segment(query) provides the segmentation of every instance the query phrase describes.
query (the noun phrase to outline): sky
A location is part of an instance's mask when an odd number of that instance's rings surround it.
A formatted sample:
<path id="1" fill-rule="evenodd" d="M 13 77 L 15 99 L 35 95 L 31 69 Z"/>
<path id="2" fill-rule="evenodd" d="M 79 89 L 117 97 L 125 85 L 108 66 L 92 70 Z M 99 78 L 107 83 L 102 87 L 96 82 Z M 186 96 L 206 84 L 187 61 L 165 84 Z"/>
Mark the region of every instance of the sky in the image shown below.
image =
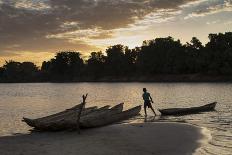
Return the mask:
<path id="1" fill-rule="evenodd" d="M 157 38 L 171 36 L 176 39 L 180 39 L 182 43 L 189 42 L 193 36 L 197 37 L 204 44 L 208 42 L 208 33 L 215 33 L 232 31 L 232 0 L 0 0 L 0 65 L 10 60 L 21 61 L 31 61 L 41 66 L 42 61 L 51 59 L 58 51 L 79 51 L 83 57 L 87 57 L 92 51 L 103 51 L 109 46 L 118 44 L 122 44 L 133 48 L 137 46 L 141 46 L 143 41 Z"/>

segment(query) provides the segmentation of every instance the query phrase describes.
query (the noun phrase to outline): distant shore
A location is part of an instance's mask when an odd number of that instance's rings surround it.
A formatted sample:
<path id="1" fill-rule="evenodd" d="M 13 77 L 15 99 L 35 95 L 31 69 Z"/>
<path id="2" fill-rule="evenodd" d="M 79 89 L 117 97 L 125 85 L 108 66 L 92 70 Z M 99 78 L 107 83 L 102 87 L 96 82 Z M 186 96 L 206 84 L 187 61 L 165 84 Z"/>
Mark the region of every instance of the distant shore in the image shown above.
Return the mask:
<path id="1" fill-rule="evenodd" d="M 71 79 L 67 79 L 63 78 L 50 80 L 51 79 L 41 80 L 27 80 L 19 81 L 17 80 L 13 81 L 1 80 L 0 78 L 0 83 L 40 83 L 38 82 L 45 83 L 55 83 L 84 82 L 232 82 L 232 76 L 211 75 L 193 74 L 183 74 L 179 75 L 173 74 L 168 74 L 164 75 L 160 74 L 162 75 L 144 76 L 128 76 L 122 77 L 124 76 L 117 77 L 113 76 L 99 77 L 95 77 L 87 76 Z"/>
<path id="2" fill-rule="evenodd" d="M 32 155 L 30 154 L 39 155 L 61 155 L 65 154 L 74 155 L 78 154 L 89 155 L 135 155 L 150 155 L 154 154 L 163 155 L 180 155 L 193 154 L 201 145 L 200 141 L 205 138 L 200 128 L 186 124 L 176 123 L 141 123 L 139 124 L 118 124 L 95 129 L 83 130 L 79 136 L 76 132 L 61 132 L 49 133 L 47 132 L 26 134 L 0 137 L 0 154 L 9 155 Z"/>
<path id="3" fill-rule="evenodd" d="M 72 81 L 81 82 L 232 82 L 232 76 L 219 76 L 207 75 L 195 74 L 191 74 L 177 75 L 173 74 L 169 75 L 163 75 L 145 76 L 139 76 L 121 77 L 106 77 L 100 78 L 86 77 L 74 80 Z"/>

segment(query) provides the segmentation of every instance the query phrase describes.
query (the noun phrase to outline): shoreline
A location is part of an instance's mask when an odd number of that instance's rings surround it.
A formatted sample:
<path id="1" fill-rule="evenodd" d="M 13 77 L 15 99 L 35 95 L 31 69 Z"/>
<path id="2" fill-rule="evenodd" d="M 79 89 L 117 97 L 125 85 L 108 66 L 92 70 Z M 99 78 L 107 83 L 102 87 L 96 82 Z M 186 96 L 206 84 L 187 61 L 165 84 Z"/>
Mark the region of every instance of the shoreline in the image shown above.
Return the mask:
<path id="1" fill-rule="evenodd" d="M 200 147 L 206 139 L 206 135 L 203 133 L 202 128 L 190 124 L 182 123 L 160 122 L 153 123 L 142 123 L 122 124 L 118 124 L 92 129 L 82 130 L 80 135 L 75 132 L 67 132 L 69 131 L 50 133 L 52 132 L 33 132 L 29 134 L 24 134 L 0 137 L 0 154 L 9 155 L 32 155 L 30 154 L 39 155 L 52 155 L 71 154 L 104 155 L 112 154 L 110 155 L 126 155 L 130 154 L 137 155 L 143 154 L 148 155 L 154 154 L 165 155 L 169 154 L 174 155 L 194 154 Z"/>
<path id="2" fill-rule="evenodd" d="M 175 75 L 166 74 L 164 75 L 160 74 L 162 75 L 142 76 L 121 76 L 117 77 L 113 76 L 97 77 L 92 77 L 88 76 L 69 78 L 68 79 L 62 78 L 41 80 L 39 79 L 33 79 L 26 81 L 27 80 L 22 81 L 18 80 L 5 80 L 0 78 L 0 83 L 80 83 L 85 82 L 100 83 L 102 82 L 109 83 L 132 82 L 152 82 L 156 83 L 160 82 L 167 83 L 182 83 L 186 82 L 191 83 L 206 83 L 204 82 L 213 83 L 232 83 L 232 75 L 225 76 L 219 75 L 211 75 L 191 74 L 185 74 Z"/>

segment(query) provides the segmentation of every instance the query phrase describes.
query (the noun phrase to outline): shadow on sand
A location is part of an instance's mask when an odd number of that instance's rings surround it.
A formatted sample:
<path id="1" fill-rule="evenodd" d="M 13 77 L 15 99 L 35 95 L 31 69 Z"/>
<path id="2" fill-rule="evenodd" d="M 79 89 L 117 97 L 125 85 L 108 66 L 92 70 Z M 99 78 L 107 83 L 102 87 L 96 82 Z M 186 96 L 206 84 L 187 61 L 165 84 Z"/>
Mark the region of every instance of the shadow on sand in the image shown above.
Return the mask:
<path id="1" fill-rule="evenodd" d="M 127 154 L 139 155 L 143 154 L 147 155 L 156 154 L 163 155 L 170 154 L 179 155 L 193 153 L 199 145 L 198 140 L 202 138 L 202 136 L 199 129 L 191 125 L 175 123 L 139 123 L 135 124 L 119 124 L 93 129 L 83 130 L 80 135 L 76 131 L 71 132 L 67 131 L 63 132 L 33 132 L 29 134 L 19 134 L 11 136 L 0 137 L 0 155 L 5 155 L 60 155 L 67 154 L 72 155 L 76 154 L 99 155 L 106 155 L 110 154 L 115 155 L 121 154 L 129 155 Z"/>

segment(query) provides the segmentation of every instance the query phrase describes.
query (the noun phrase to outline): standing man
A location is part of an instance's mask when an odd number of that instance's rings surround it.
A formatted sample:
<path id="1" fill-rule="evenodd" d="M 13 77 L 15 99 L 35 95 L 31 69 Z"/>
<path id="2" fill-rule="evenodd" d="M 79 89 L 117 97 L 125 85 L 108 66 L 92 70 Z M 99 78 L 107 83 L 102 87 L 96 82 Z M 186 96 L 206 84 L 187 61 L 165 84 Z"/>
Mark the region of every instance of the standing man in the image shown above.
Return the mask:
<path id="1" fill-rule="evenodd" d="M 144 92 L 142 96 L 144 101 L 144 108 L 145 116 L 147 116 L 146 108 L 149 107 L 147 108 L 151 108 L 151 109 L 155 115 L 156 117 L 156 114 L 151 104 L 151 102 L 154 103 L 151 96 L 150 97 L 150 93 L 148 93 L 146 88 L 143 88 L 143 92 Z"/>

